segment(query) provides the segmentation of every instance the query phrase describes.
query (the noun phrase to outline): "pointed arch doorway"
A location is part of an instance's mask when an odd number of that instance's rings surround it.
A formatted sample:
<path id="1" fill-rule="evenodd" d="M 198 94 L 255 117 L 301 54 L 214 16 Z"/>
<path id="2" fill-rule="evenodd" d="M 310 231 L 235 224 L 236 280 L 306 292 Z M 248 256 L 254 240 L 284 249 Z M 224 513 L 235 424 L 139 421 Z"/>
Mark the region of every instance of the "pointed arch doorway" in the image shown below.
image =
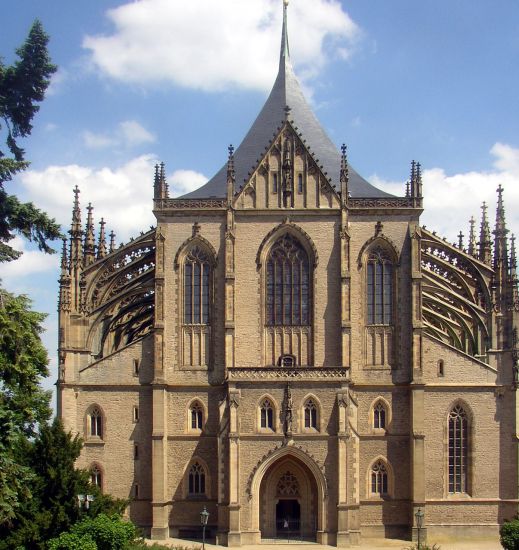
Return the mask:
<path id="1" fill-rule="evenodd" d="M 288 455 L 280 458 L 268 467 L 261 481 L 259 489 L 259 526 L 262 538 L 304 539 L 315 540 L 318 528 L 318 493 L 315 477 L 307 466 L 295 457 Z"/>

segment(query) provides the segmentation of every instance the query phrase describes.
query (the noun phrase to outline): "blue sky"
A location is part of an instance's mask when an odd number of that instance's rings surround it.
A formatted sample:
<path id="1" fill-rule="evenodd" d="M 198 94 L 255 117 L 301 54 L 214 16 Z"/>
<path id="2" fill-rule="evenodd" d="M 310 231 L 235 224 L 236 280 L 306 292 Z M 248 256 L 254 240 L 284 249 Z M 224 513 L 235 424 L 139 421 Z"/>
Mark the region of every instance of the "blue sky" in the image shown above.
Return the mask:
<path id="1" fill-rule="evenodd" d="M 33 135 L 23 144 L 32 165 L 8 187 L 53 214 L 65 228 L 69 225 L 73 185 L 80 185 L 82 207 L 92 201 L 97 222 L 102 214 L 123 242 L 154 222 L 151 210 L 153 164 L 164 160 L 172 191 L 178 194 L 198 187 L 225 162 L 229 142 L 238 145 L 266 98 L 276 74 L 281 24 L 281 0 L 156 0 L 116 1 L 20 0 L 3 12 L 0 53 L 9 64 L 35 18 L 39 18 L 50 35 L 50 53 L 59 70 L 34 122 Z M 402 194 L 412 158 L 420 161 L 424 168 L 425 207 L 422 222 L 453 241 L 461 228 L 466 235 L 470 215 L 479 218 L 481 201 L 489 202 L 491 222 L 495 215 L 495 189 L 500 182 L 504 186 L 508 228 L 519 231 L 519 5 L 516 0 L 414 0 L 371 0 L 367 1 L 291 0 L 289 11 L 289 34 L 292 60 L 319 119 L 337 145 L 348 144 L 350 161 L 364 177 L 396 194 Z M 59 257 L 45 257 L 19 241 L 26 251 L 19 261 L 0 268 L 0 276 L 9 290 L 30 294 L 37 309 L 49 313 L 45 338 L 52 358 L 49 386 L 55 379 L 57 268 Z"/>

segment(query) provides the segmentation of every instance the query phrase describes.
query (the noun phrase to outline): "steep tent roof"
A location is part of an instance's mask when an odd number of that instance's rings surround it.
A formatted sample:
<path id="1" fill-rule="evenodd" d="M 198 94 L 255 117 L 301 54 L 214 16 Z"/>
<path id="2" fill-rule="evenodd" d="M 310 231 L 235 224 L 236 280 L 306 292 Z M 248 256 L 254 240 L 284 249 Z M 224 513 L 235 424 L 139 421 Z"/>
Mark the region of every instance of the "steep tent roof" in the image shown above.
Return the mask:
<path id="1" fill-rule="evenodd" d="M 284 5 L 282 39 L 278 74 L 271 92 L 264 106 L 242 142 L 234 153 L 236 180 L 240 185 L 256 166 L 259 157 L 285 119 L 287 106 L 290 110 L 287 117 L 298 130 L 317 163 L 331 180 L 332 185 L 338 186 L 341 160 L 340 152 L 327 135 L 305 99 L 290 62 L 287 26 L 287 0 Z M 226 193 L 226 164 L 207 183 L 191 193 L 184 195 L 185 198 L 225 197 Z M 352 197 L 385 197 L 391 195 L 374 187 L 349 166 L 349 192 Z"/>

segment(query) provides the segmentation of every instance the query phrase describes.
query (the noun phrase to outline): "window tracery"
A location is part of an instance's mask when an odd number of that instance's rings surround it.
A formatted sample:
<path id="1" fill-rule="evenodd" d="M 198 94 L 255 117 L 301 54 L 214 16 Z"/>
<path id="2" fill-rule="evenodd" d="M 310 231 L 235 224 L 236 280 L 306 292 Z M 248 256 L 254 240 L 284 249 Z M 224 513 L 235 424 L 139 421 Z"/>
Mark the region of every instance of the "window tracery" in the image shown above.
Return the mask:
<path id="1" fill-rule="evenodd" d="M 299 242 L 288 233 L 277 240 L 270 251 L 267 259 L 266 294 L 266 325 L 271 326 L 297 326 L 310 324 L 310 270 L 308 254 Z"/>
<path id="2" fill-rule="evenodd" d="M 207 325 L 210 321 L 209 307 L 210 301 L 210 274 L 211 268 L 208 256 L 200 247 L 194 246 L 189 252 L 185 259 L 184 272 L 184 324 L 191 325 Z"/>
<path id="3" fill-rule="evenodd" d="M 376 429 L 386 429 L 386 409 L 384 405 L 379 401 L 375 406 L 373 410 L 373 427 Z"/>
<path id="4" fill-rule="evenodd" d="M 188 494 L 194 496 L 205 495 L 206 491 L 205 484 L 206 480 L 206 476 L 205 471 L 202 465 L 198 462 L 194 462 L 191 466 L 189 471 L 188 478 Z"/>
<path id="5" fill-rule="evenodd" d="M 467 414 L 461 405 L 456 405 L 450 412 L 448 420 L 448 467 L 449 493 L 466 493 L 468 488 L 468 449 L 469 439 Z"/>
<path id="6" fill-rule="evenodd" d="M 260 427 L 264 429 L 269 429 L 274 430 L 273 413 L 273 408 L 272 404 L 269 399 L 265 398 L 262 402 L 260 408 Z"/>
<path id="7" fill-rule="evenodd" d="M 102 438 L 103 436 L 103 417 L 100 409 L 96 406 L 94 406 L 88 415 L 88 436 Z"/>
<path id="8" fill-rule="evenodd" d="M 371 251 L 368 257 L 367 266 L 367 325 L 388 325 L 392 323 L 393 316 L 392 312 L 393 306 L 393 264 L 383 249 L 377 249 Z"/>
<path id="9" fill-rule="evenodd" d="M 374 464 L 371 469 L 371 494 L 375 496 L 382 496 L 388 494 L 388 473 L 387 468 L 385 464 L 382 460 L 377 460 Z"/>
<path id="10" fill-rule="evenodd" d="M 304 408 L 304 427 L 311 429 L 318 429 L 318 409 L 316 404 L 313 399 L 309 398 L 305 403 Z"/>
<path id="11" fill-rule="evenodd" d="M 296 497 L 300 495 L 299 484 L 296 476 L 289 471 L 288 471 L 280 477 L 277 485 L 276 492 L 277 497 Z"/>
<path id="12" fill-rule="evenodd" d="M 203 409 L 199 402 L 193 402 L 190 407 L 190 425 L 191 429 L 197 430 L 201 430 L 203 427 Z"/>
<path id="13" fill-rule="evenodd" d="M 91 484 L 96 486 L 100 488 L 101 490 L 102 486 L 102 474 L 101 470 L 97 464 L 94 464 L 90 471 L 90 478 Z"/>

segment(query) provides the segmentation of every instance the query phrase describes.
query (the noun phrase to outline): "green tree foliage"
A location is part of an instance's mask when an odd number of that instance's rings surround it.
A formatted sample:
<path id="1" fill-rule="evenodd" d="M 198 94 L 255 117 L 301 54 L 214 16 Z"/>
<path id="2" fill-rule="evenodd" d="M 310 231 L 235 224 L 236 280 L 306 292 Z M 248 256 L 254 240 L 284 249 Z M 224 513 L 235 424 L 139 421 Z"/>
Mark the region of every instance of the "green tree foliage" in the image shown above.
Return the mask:
<path id="1" fill-rule="evenodd" d="M 28 488 L 33 477 L 32 471 L 20 460 L 28 437 L 34 436 L 39 425 L 46 422 L 50 416 L 49 394 L 40 388 L 39 383 L 42 378 L 47 375 L 47 353 L 40 340 L 44 315 L 31 311 L 29 298 L 22 296 L 14 296 L 0 288 L 0 525 L 6 524 L 15 517 L 18 508 L 30 495 Z"/>
<path id="2" fill-rule="evenodd" d="M 517 518 L 510 521 L 505 521 L 500 529 L 500 540 L 501 544 L 505 550 L 519 550 L 519 519 Z"/>
<path id="3" fill-rule="evenodd" d="M 50 77 L 57 69 L 51 62 L 47 49 L 48 37 L 39 21 L 35 21 L 24 44 L 16 51 L 18 59 L 13 65 L 7 66 L 0 62 L 0 128 L 6 136 L 5 140 L 6 148 L 0 149 L 0 261 L 10 261 L 19 257 L 20 253 L 7 244 L 18 233 L 38 245 L 39 249 L 49 253 L 54 251 L 46 242 L 60 237 L 60 229 L 57 223 L 31 203 L 21 203 L 16 196 L 8 194 L 3 184 L 28 166 L 24 150 L 17 140 L 29 136 L 32 130 L 32 120 L 39 108 L 37 104 L 43 100 L 45 92 L 50 82 Z"/>

